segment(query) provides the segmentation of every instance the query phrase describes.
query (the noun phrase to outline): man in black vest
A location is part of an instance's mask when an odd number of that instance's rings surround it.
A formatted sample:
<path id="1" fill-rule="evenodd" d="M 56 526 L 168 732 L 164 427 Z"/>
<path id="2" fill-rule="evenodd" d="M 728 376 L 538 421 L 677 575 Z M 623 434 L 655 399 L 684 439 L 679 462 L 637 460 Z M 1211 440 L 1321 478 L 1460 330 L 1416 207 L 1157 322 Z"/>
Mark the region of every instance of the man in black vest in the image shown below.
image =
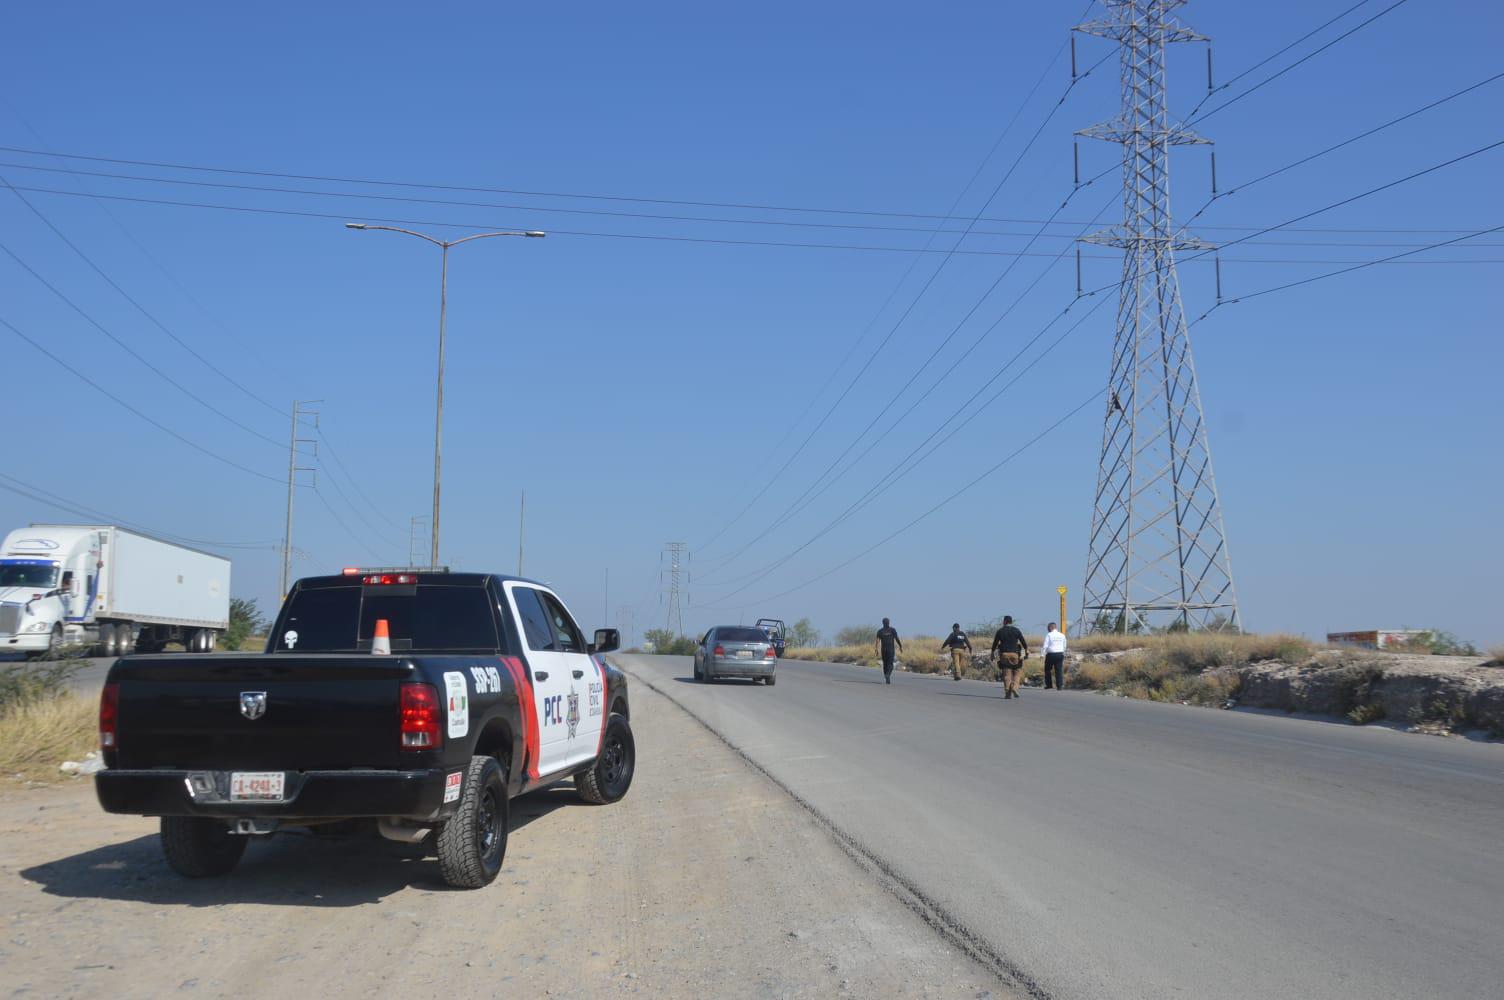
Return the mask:
<path id="1" fill-rule="evenodd" d="M 1028 657 L 1027 643 L 1022 631 L 1015 626 L 1011 615 L 1005 615 L 1001 626 L 995 634 L 992 646 L 992 653 L 997 659 L 1002 670 L 1005 687 L 1005 700 L 1019 697 L 1018 685 L 1022 672 L 1023 661 Z"/>
<path id="2" fill-rule="evenodd" d="M 941 650 L 943 656 L 948 651 L 950 655 L 953 680 L 959 681 L 964 667 L 968 664 L 972 648 L 968 637 L 961 627 L 959 623 L 954 623 L 951 632 L 944 641 Z"/>

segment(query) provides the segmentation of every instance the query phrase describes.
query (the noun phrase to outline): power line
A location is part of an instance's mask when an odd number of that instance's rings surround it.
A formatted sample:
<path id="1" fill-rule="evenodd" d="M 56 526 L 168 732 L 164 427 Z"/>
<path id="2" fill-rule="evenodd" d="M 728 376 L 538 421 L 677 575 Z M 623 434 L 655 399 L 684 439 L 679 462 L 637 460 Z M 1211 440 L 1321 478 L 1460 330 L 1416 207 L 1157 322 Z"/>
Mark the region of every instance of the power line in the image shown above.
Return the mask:
<path id="1" fill-rule="evenodd" d="M 105 327 L 58 288 L 50 282 L 5 244 L 0 243 L 0 248 L 22 268 L 92 326 L 145 367 L 201 406 L 242 430 L 280 449 L 280 443 L 231 416 L 191 391 L 154 364 Z"/>
<path id="2" fill-rule="evenodd" d="M 253 400 L 269 406 L 265 401 L 211 362 L 170 329 L 155 315 L 128 293 L 91 258 L 70 239 L 42 212 L 4 177 L 0 175 L 0 183 L 4 183 L 20 201 L 101 278 L 149 321 L 200 363 Z"/>
<path id="3" fill-rule="evenodd" d="M 1346 274 L 1369 267 L 1393 262 L 1400 258 L 1417 254 L 1462 242 L 1480 236 L 1504 232 L 1504 225 L 1476 231 L 1466 235 L 1379 259 L 1362 262 L 1337 270 L 1271 287 L 1223 300 L 1219 305 L 1231 305 L 1250 299 Z"/>
<path id="4" fill-rule="evenodd" d="M 1190 118 L 1214 95 L 1226 89 L 1236 82 L 1289 51 L 1361 7 L 1365 6 L 1373 0 L 1360 0 L 1360 1 L 1261 60 L 1215 87 L 1209 87 L 1207 94 L 1192 109 L 1185 117 Z"/>
<path id="5" fill-rule="evenodd" d="M 966 222 L 968 217 L 942 214 L 881 210 L 800 207 L 763 204 L 627 197 L 623 196 L 534 192 L 507 189 L 308 175 L 188 165 L 146 160 L 131 160 L 0 145 L 0 150 L 22 154 L 136 166 L 343 183 L 460 191 L 647 203 L 813 214 L 826 214 Z M 239 211 L 260 211 L 268 214 L 307 215 L 311 217 L 344 220 L 346 215 L 308 213 L 106 195 L 96 193 L 18 186 L 19 190 L 122 201 Z M 1456 233 L 1466 231 L 1462 228 L 1440 229 L 1399 228 L 1395 229 L 1345 228 L 1303 230 L 1312 232 L 1345 233 Z M 428 220 L 374 219 L 370 221 L 472 228 L 491 224 L 445 223 Z M 1036 225 L 1042 220 L 1033 218 L 997 217 L 982 215 L 976 221 L 986 223 Z M 1203 228 L 1237 230 L 1259 228 L 1255 226 L 1222 225 Z M 1078 226 L 1084 224 L 1081 220 L 1057 220 L 1056 225 Z"/>
<path id="6" fill-rule="evenodd" d="M 756 603 L 766 603 L 780 598 L 812 584 L 847 566 L 892 540 L 927 518 L 999 470 L 1010 461 L 1037 442 L 1046 435 L 1052 432 L 1079 412 L 1093 401 L 1102 396 L 1104 392 L 1100 390 L 1095 392 L 1080 404 L 1065 415 L 1001 461 L 937 504 L 882 539 L 835 566 L 785 591 L 762 598 L 755 602 L 749 601 L 746 605 L 736 606 L 704 606 L 703 610 L 735 610 Z M 1235 304 L 1248 299 L 1331 278 L 1356 271 L 1368 266 L 1374 266 L 1389 262 L 1390 258 L 1383 258 L 1366 262 L 1355 267 L 1346 268 L 1300 281 L 1265 289 L 1233 299 L 1226 300 L 1204 313 L 1188 325 L 1188 329 L 1193 328 L 1208 317 L 1215 309 L 1225 305 Z M 1437 249 L 1452 243 L 1478 236 L 1504 231 L 1504 225 L 1480 230 L 1454 240 L 1442 241 L 1421 249 L 1408 252 L 1413 254 L 1424 252 L 1431 249 Z M 1119 283 L 1094 290 L 1085 294 L 1094 295 L 1109 288 L 1117 287 Z M 839 523 L 840 517 L 829 525 L 812 542 Z M 723 601 L 741 591 L 737 591 L 714 599 L 718 601 Z M 981 412 L 986 406 L 980 408 L 967 418 L 968 422 Z M 941 443 L 953 436 L 961 428 L 957 427 Z M 861 507 L 849 510 L 853 515 Z M 794 554 L 790 552 L 789 559 Z M 786 560 L 780 560 L 779 565 Z M 843 513 L 843 517 L 850 516 Z M 1100 302 L 1106 302 L 1105 298 Z"/>
<path id="7" fill-rule="evenodd" d="M 1215 194 L 1180 226 L 1182 232 L 1206 210 L 1220 200 L 1366 138 L 1504 78 L 1504 73 L 1498 73 L 1451 94 L 1318 151 L 1305 156 Z"/>
<path id="8" fill-rule="evenodd" d="M 1287 66 L 1265 78 L 1239 94 L 1203 113 L 1188 115 L 1184 124 L 1192 125 L 1234 104 L 1349 37 L 1353 34 L 1408 2 L 1408 0 L 1396 0 L 1396 2 Z"/>
<path id="9" fill-rule="evenodd" d="M 775 460 L 785 442 L 806 417 L 884 313 L 917 267 L 923 255 L 915 255 L 876 312 L 809 400 L 804 409 L 770 450 L 769 456 Z M 1016 123 L 1067 49 L 1067 45 L 1063 43 L 1054 54 L 966 182 L 953 200 L 945 218 L 952 216 Z M 776 477 L 759 475 L 764 484 L 743 507 L 711 537 L 700 545 L 701 549 L 710 547 L 743 517 L 771 487 Z M 925 249 L 929 248 L 940 231 L 936 229 L 931 232 L 925 243 Z M 1094 7 L 1097 0 L 1090 0 L 1083 12 L 1082 17 Z M 764 463 L 758 463 L 759 474 Z"/>
<path id="10" fill-rule="evenodd" d="M 870 451 L 880 438 L 875 438 L 872 445 L 845 470 L 811 495 L 821 483 L 878 423 L 959 332 L 1012 270 L 1016 259 L 989 287 L 955 326 L 872 419 L 791 504 L 763 530 L 722 561 L 717 570 L 734 560 L 811 503 Z M 1059 262 L 1070 251 L 1068 247 L 1053 255 L 1053 259 L 992 324 L 987 327 L 941 377 L 922 393 L 906 411 L 884 431 L 883 437 L 890 433 L 962 363 L 980 344 L 1022 301 Z M 1075 195 L 1116 167 L 1112 167 L 1075 187 L 1056 209 L 1055 215 L 1064 209 Z"/>
<path id="11" fill-rule="evenodd" d="M 1102 389 L 1093 393 L 1063 416 L 975 478 L 899 528 L 837 565 L 788 589 L 753 602 L 749 601 L 740 607 L 749 606 L 754 603 L 765 604 L 784 597 L 827 577 L 853 563 L 919 524 L 1003 468 L 1069 420 L 1103 395 Z M 707 610 L 728 610 L 725 608 L 710 608 Z M 734 605 L 731 610 L 738 610 Z"/>
<path id="12" fill-rule="evenodd" d="M 246 550 L 277 549 L 280 543 L 273 541 L 228 541 L 191 538 L 142 525 L 116 515 L 94 509 L 4 473 L 0 473 L 0 488 L 40 504 L 95 522 L 116 525 L 184 544 L 220 549 Z"/>
<path id="13" fill-rule="evenodd" d="M 250 468 L 196 443 L 141 411 L 90 378 L 5 319 L 0 317 L 0 324 L 76 377 L 143 420 L 197 451 L 226 465 L 261 479 L 281 485 L 282 480 Z"/>
<path id="14" fill-rule="evenodd" d="M 363 537 L 353 530 L 349 525 L 334 509 L 322 492 L 315 487 L 313 492 L 329 514 L 339 525 L 355 542 L 361 548 L 375 560 L 380 561 L 382 557 L 370 546 L 368 540 Z"/>
<path id="15" fill-rule="evenodd" d="M 764 567 L 725 583 L 746 582 L 744 586 L 715 600 L 723 600 L 740 593 L 770 574 L 876 500 L 930 457 L 935 456 L 940 448 L 1014 386 L 1108 301 L 1103 297 L 990 397 L 953 428 L 924 455 L 915 460 L 942 431 L 1020 360 L 1026 352 L 1073 309 L 1082 299 L 1074 299 L 1042 328 L 928 436 L 914 446 L 859 497 L 801 544 Z"/>
<path id="16" fill-rule="evenodd" d="M 837 398 L 816 423 L 800 444 L 768 482 L 776 481 L 800 455 L 859 382 L 923 298 L 954 255 L 973 227 L 1017 169 L 1077 85 L 1088 77 L 1106 59 L 1098 61 L 1083 74 L 1075 76 L 1020 151 L 956 241 L 922 285 L 887 333 Z M 762 496 L 768 490 L 766 485 L 756 496 Z"/>
<path id="17" fill-rule="evenodd" d="M 330 443 L 321 427 L 316 430 L 319 437 L 336 466 L 354 491 L 377 517 L 387 522 L 400 534 L 404 529 L 379 509 L 361 488 Z M 381 534 L 381 530 L 372 525 L 356 507 L 352 502 L 350 505 L 373 532 Z M 338 489 L 338 482 L 334 483 Z M 345 497 L 347 503 L 351 502 Z"/>

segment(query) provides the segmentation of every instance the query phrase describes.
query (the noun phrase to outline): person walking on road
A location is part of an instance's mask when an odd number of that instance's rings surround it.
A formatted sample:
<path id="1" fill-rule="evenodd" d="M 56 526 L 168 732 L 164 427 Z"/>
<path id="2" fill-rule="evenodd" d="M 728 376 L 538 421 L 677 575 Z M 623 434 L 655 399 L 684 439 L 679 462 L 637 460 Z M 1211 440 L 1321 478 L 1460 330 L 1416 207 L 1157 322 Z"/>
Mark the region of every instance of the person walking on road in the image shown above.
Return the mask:
<path id="1" fill-rule="evenodd" d="M 1063 690 L 1063 671 L 1067 642 L 1065 634 L 1057 628 L 1057 623 L 1051 622 L 1042 647 L 1044 655 L 1044 689 L 1053 687 L 1058 690 Z"/>
<path id="2" fill-rule="evenodd" d="M 968 663 L 972 649 L 969 638 L 958 623 L 954 623 L 951 632 L 942 644 L 942 655 L 948 650 L 950 654 L 953 679 L 958 682 L 961 678 L 962 668 Z"/>
<path id="3" fill-rule="evenodd" d="M 1027 642 L 1021 630 L 1013 624 L 1012 615 L 1005 615 L 1001 626 L 995 634 L 992 645 L 992 653 L 997 659 L 1002 670 L 1005 692 L 1005 700 L 1020 697 L 1018 687 L 1022 671 L 1023 662 L 1028 656 Z"/>
<path id="4" fill-rule="evenodd" d="M 889 619 L 885 617 L 882 620 L 882 628 L 877 631 L 875 638 L 875 650 L 880 654 L 885 683 L 891 684 L 891 675 L 895 667 L 896 652 L 902 650 L 902 643 L 896 630 L 891 627 Z"/>

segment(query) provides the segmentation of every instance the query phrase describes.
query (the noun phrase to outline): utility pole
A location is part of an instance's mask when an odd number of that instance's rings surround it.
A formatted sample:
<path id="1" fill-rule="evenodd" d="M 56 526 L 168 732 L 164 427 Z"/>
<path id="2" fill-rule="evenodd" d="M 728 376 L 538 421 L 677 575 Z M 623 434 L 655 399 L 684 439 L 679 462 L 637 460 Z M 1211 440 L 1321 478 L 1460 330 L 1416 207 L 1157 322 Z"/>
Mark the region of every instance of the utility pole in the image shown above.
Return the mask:
<path id="1" fill-rule="evenodd" d="M 419 565 L 416 559 L 416 549 L 419 525 L 427 523 L 428 517 L 421 515 L 412 515 L 410 521 L 409 560 L 408 566 L 416 569 Z M 432 561 L 428 560 L 430 567 Z"/>
<path id="2" fill-rule="evenodd" d="M 1121 109 L 1118 118 L 1083 130 L 1078 135 L 1119 143 L 1123 149 L 1123 223 L 1083 239 L 1087 242 L 1125 250 L 1114 347 L 1110 369 L 1079 631 L 1145 631 L 1157 626 L 1185 628 L 1238 628 L 1240 621 L 1223 522 L 1175 264 L 1176 250 L 1214 248 L 1179 231 L 1172 222 L 1169 186 L 1169 154 L 1172 146 L 1210 143 L 1168 116 L 1164 52 L 1167 43 L 1206 40 L 1171 16 L 1186 0 L 1103 0 L 1109 17 L 1077 26 L 1075 30 L 1116 41 L 1120 47 Z"/>
<path id="3" fill-rule="evenodd" d="M 519 578 L 523 573 L 524 545 L 525 533 L 525 489 L 521 493 L 519 512 L 518 566 L 517 571 Z"/>
<path id="4" fill-rule="evenodd" d="M 684 565 L 687 561 L 687 543 L 679 542 L 669 542 L 664 544 L 664 555 L 667 561 L 668 589 L 668 610 L 666 627 L 678 636 L 683 636 L 681 597 L 681 590 L 684 579 Z"/>
<path id="5" fill-rule="evenodd" d="M 292 405 L 286 509 L 285 530 L 279 592 L 284 600 L 290 585 L 290 563 L 293 546 L 294 494 L 296 483 L 296 474 L 301 471 L 317 473 L 315 467 L 302 467 L 297 464 L 299 456 L 298 444 L 311 444 L 317 451 L 317 439 L 298 438 L 301 418 L 312 416 L 316 430 L 318 413 L 306 408 L 323 401 L 319 400 L 299 401 L 295 400 Z"/>

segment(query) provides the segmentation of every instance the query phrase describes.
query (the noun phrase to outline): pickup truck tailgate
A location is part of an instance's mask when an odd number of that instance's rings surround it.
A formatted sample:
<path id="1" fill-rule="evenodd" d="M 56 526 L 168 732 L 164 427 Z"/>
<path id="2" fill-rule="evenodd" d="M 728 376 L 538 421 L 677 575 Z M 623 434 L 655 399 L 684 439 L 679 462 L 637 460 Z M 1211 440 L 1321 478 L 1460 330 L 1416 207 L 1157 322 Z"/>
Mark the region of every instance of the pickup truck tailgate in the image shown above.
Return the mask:
<path id="1" fill-rule="evenodd" d="M 113 767 L 134 769 L 173 768 L 256 770 L 309 770 L 355 768 L 399 768 L 412 760 L 399 746 L 399 683 L 419 679 L 413 664 L 401 657 L 361 655 L 279 655 L 252 654 L 203 657 L 133 657 L 116 662 L 108 681 L 118 684 L 118 752 Z M 264 695 L 264 711 L 242 711 L 242 695 Z"/>

